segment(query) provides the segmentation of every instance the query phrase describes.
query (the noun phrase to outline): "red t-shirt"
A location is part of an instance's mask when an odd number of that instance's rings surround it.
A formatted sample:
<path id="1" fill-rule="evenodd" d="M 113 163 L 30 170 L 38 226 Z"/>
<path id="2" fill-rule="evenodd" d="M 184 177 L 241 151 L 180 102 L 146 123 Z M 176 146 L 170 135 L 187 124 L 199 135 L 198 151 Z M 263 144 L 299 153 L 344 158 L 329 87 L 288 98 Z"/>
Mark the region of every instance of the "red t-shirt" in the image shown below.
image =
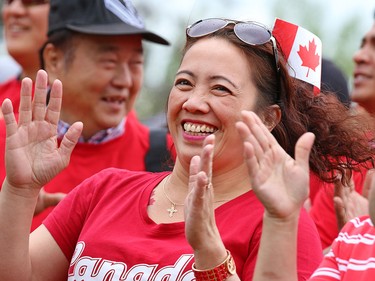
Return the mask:
<path id="1" fill-rule="evenodd" d="M 20 101 L 20 97 L 21 81 L 16 78 L 13 78 L 1 84 L 0 85 L 0 107 L 1 109 L 1 105 L 6 98 L 9 98 L 12 102 L 15 114 L 16 113 L 18 113 L 19 109 Z M 1 112 L 0 113 L 0 119 L 3 119 Z"/>
<path id="2" fill-rule="evenodd" d="M 103 169 L 111 167 L 140 171 L 146 171 L 145 158 L 149 148 L 149 128 L 139 122 L 134 112 L 128 114 L 125 124 L 125 132 L 122 136 L 107 142 L 99 144 L 78 143 L 72 153 L 69 165 L 50 182 L 44 188 L 46 192 L 54 193 L 57 192 L 68 193 L 85 179 L 95 174 Z M 5 161 L 4 157 L 5 145 L 5 124 L 3 120 L 0 120 L 0 180 L 3 181 L 5 177 Z M 51 211 L 53 206 L 36 215 L 33 220 L 31 231 L 38 227 Z M 172 145 L 167 138 L 167 146 Z"/>
<path id="3" fill-rule="evenodd" d="M 338 280 L 343 281 L 371 281 L 375 280 L 375 229 L 373 224 L 368 216 L 363 216 L 365 217 L 355 218 L 346 224 L 333 243 L 330 251 L 324 258 L 321 264 L 310 279 L 312 281 L 334 281 Z"/>
<path id="4" fill-rule="evenodd" d="M 126 170 L 107 169 L 86 180 L 76 188 L 57 206 L 44 223 L 70 262 L 69 280 L 103 280 L 103 276 L 111 275 L 115 281 L 127 276 L 132 280 L 141 277 L 145 280 L 177 280 L 186 281 L 194 279 L 191 269 L 193 251 L 185 239 L 185 222 L 157 224 L 148 217 L 147 208 L 150 197 L 154 188 L 168 173 L 131 172 Z M 237 272 L 243 281 L 252 280 L 261 234 L 263 211 L 263 206 L 252 191 L 250 191 L 222 205 L 215 210 L 215 219 L 225 246 L 231 251 L 237 266 Z M 298 272 L 299 280 L 307 280 L 321 262 L 322 254 L 319 237 L 314 224 L 306 212 L 302 210 L 299 223 L 298 244 Z M 97 275 L 98 279 L 92 279 L 92 275 Z"/>

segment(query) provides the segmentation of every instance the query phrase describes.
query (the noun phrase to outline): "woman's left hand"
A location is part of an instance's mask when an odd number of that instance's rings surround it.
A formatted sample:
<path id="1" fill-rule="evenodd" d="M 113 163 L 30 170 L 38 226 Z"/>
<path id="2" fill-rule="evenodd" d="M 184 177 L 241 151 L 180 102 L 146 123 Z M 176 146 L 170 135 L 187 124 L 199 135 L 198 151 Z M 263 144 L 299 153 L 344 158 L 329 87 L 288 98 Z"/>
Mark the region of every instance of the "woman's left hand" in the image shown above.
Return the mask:
<path id="1" fill-rule="evenodd" d="M 295 159 L 286 153 L 268 129 L 254 112 L 244 111 L 242 113 L 243 121 L 237 123 L 237 128 L 244 142 L 245 159 L 250 177 L 253 190 L 266 209 L 266 215 L 278 219 L 287 219 L 292 216 L 298 215 L 302 206 L 309 194 L 309 154 L 314 141 L 314 135 L 311 133 L 307 133 L 301 136 L 296 145 L 295 150 Z"/>

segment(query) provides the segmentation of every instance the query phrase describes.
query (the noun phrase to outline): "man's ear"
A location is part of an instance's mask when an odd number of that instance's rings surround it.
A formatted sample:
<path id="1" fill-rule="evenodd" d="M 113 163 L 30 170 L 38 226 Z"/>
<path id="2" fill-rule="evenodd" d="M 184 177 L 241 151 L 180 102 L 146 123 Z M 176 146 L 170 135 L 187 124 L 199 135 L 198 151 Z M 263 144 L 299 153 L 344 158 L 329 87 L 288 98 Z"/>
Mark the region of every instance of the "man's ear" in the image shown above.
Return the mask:
<path id="1" fill-rule="evenodd" d="M 49 43 L 48 43 L 44 49 L 43 52 L 44 67 L 48 74 L 50 81 L 52 81 L 56 79 L 59 75 L 58 74 L 64 66 L 64 55 L 62 51 L 54 46 L 53 44 Z"/>
<path id="2" fill-rule="evenodd" d="M 262 118 L 265 125 L 268 129 L 270 131 L 272 131 L 280 121 L 281 119 L 281 110 L 279 106 L 277 105 L 272 105 L 268 107 L 263 114 Z"/>

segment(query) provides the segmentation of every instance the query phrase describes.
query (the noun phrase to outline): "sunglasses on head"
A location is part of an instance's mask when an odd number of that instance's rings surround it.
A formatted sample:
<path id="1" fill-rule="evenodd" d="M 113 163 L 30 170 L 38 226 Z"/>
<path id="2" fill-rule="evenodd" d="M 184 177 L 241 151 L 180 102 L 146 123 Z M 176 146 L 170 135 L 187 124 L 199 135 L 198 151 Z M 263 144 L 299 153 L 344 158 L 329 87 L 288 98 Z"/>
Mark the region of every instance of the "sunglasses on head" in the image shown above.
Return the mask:
<path id="1" fill-rule="evenodd" d="M 25 6 L 34 6 L 38 5 L 45 4 L 49 3 L 49 0 L 21 0 L 22 4 Z M 5 0 L 5 5 L 9 5 L 15 1 L 13 0 Z"/>
<path id="2" fill-rule="evenodd" d="M 266 43 L 271 42 L 275 61 L 275 65 L 277 74 L 279 77 L 279 71 L 280 71 L 278 54 L 277 50 L 276 41 L 271 32 L 267 27 L 259 23 L 253 21 L 243 22 L 236 22 L 218 18 L 210 18 L 208 19 L 200 20 L 190 25 L 186 29 L 186 33 L 188 37 L 196 38 L 205 36 L 213 33 L 226 27 L 230 24 L 234 24 L 233 30 L 238 39 L 247 44 L 253 46 L 262 45 Z"/>

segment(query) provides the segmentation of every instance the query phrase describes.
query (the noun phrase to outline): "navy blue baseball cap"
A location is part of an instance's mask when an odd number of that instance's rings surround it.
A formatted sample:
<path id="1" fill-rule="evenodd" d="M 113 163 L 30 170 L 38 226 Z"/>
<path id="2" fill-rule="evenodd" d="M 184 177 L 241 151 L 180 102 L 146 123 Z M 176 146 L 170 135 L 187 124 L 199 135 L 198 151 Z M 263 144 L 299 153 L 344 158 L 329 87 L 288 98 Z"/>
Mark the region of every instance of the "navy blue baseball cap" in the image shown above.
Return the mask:
<path id="1" fill-rule="evenodd" d="M 66 29 L 86 34 L 101 35 L 142 35 L 145 40 L 169 46 L 169 42 L 160 36 L 150 31 L 146 30 L 143 20 L 140 16 L 130 0 L 51 0 L 50 3 L 49 22 L 48 35 L 49 36 L 56 31 Z"/>

